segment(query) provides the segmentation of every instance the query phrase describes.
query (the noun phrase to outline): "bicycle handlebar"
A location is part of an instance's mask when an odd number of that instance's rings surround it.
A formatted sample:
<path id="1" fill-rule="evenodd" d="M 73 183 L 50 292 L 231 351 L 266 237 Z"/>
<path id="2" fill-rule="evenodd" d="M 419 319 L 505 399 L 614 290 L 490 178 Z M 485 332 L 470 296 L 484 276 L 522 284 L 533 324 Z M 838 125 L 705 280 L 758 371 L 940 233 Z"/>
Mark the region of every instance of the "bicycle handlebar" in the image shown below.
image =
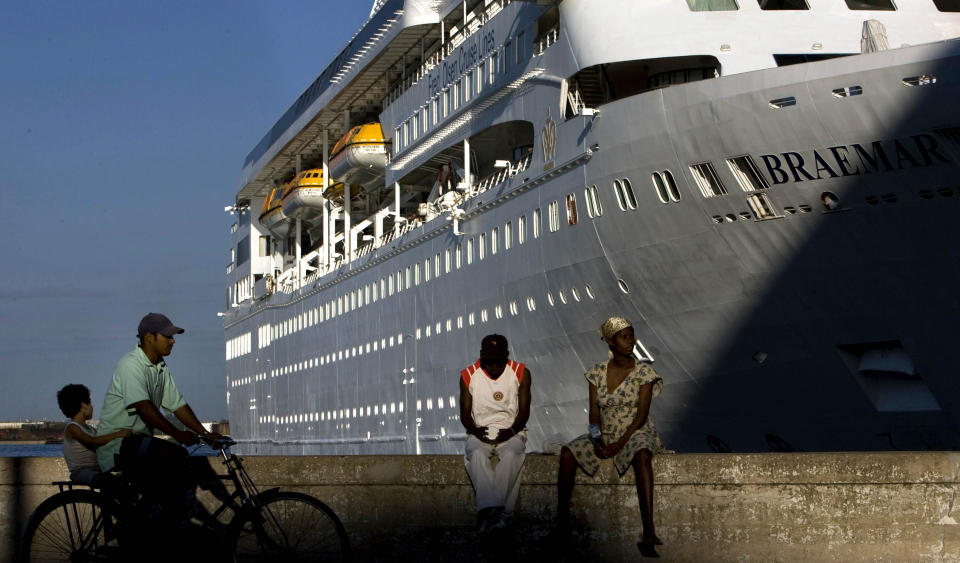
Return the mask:
<path id="1" fill-rule="evenodd" d="M 218 450 L 222 450 L 238 443 L 229 436 L 224 436 L 221 438 L 213 438 L 206 436 L 201 436 L 199 439 L 211 447 Z"/>

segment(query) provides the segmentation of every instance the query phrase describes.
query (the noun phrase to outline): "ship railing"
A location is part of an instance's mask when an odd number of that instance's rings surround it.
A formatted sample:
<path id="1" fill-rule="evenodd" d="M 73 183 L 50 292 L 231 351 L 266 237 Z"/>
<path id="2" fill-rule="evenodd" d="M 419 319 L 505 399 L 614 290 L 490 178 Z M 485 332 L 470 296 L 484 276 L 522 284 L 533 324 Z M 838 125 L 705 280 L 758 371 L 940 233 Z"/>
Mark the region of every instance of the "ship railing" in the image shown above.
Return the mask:
<path id="1" fill-rule="evenodd" d="M 537 43 L 537 47 L 533 56 L 540 56 L 551 46 L 557 42 L 559 38 L 559 26 L 556 26 L 538 39 Z"/>
<path id="2" fill-rule="evenodd" d="M 506 6 L 510 4 L 513 0 L 485 0 L 487 1 L 469 14 L 466 22 L 462 26 L 450 28 L 448 35 L 448 39 L 433 52 L 427 55 L 425 59 L 417 69 L 394 86 L 382 100 L 382 107 L 385 108 L 398 99 L 404 92 L 417 83 L 448 56 L 454 49 L 479 30 L 486 23 Z"/>
<path id="3" fill-rule="evenodd" d="M 533 157 L 529 155 L 514 163 L 510 163 L 503 168 L 481 180 L 476 187 L 471 190 L 470 197 L 478 195 L 489 189 L 494 188 L 521 172 L 528 168 Z"/>

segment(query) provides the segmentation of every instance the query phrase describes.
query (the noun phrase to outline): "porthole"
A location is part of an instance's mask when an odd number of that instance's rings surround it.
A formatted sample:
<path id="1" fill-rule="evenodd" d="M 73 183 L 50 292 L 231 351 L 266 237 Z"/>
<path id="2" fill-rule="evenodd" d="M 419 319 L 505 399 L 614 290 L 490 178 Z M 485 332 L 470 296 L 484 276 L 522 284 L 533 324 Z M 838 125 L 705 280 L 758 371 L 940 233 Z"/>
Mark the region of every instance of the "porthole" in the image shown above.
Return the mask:
<path id="1" fill-rule="evenodd" d="M 481 322 L 485 323 L 486 322 L 488 321 L 488 314 L 486 309 L 482 309 L 484 310 L 481 310 Z"/>
<path id="2" fill-rule="evenodd" d="M 629 286 L 627 284 L 623 279 L 618 279 L 618 286 L 621 291 L 625 294 L 629 294 L 630 292 Z"/>
<path id="3" fill-rule="evenodd" d="M 534 298 L 532 297 L 528 297 L 526 301 L 528 310 L 532 312 L 533 311 L 535 311 L 536 307 L 536 303 Z"/>
<path id="4" fill-rule="evenodd" d="M 588 284 L 585 285 L 585 290 L 590 299 L 595 299 L 595 295 L 593 291 L 591 286 Z"/>
<path id="5" fill-rule="evenodd" d="M 713 222 L 718 224 L 723 223 L 724 219 L 722 215 L 716 215 L 711 217 Z"/>
<path id="6" fill-rule="evenodd" d="M 579 292 L 576 287 L 572 287 L 571 289 L 571 293 L 575 301 L 579 302 L 580 300 L 580 296 Z"/>
<path id="7" fill-rule="evenodd" d="M 675 202 L 680 202 L 681 196 L 678 187 L 672 174 L 669 170 L 664 170 L 662 173 L 665 182 L 667 186 L 668 192 L 671 200 Z"/>
<path id="8" fill-rule="evenodd" d="M 669 203 L 670 200 L 666 185 L 660 173 L 656 172 L 652 172 L 652 178 L 656 193 L 661 203 Z"/>
<path id="9" fill-rule="evenodd" d="M 503 317 L 503 309 L 501 305 L 497 305 L 495 308 L 495 315 L 497 319 L 502 319 Z"/>
<path id="10" fill-rule="evenodd" d="M 563 290 L 558 290 L 558 296 L 561 302 L 561 303 L 566 304 L 567 302 L 566 296 Z"/>
<path id="11" fill-rule="evenodd" d="M 516 301 L 511 301 L 509 304 L 510 311 L 513 316 L 516 316 L 518 313 L 518 307 Z"/>
<path id="12" fill-rule="evenodd" d="M 550 292 L 547 292 L 547 299 L 550 306 L 554 306 L 555 304 L 554 298 Z"/>

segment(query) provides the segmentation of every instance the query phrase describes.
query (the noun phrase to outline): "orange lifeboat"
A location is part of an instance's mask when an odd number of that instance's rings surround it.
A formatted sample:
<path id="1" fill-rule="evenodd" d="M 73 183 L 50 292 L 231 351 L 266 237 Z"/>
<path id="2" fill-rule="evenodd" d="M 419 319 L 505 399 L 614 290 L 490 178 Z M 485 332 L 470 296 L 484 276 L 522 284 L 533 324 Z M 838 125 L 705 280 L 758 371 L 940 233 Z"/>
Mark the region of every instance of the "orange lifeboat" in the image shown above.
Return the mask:
<path id="1" fill-rule="evenodd" d="M 309 221 L 316 219 L 322 214 L 324 183 L 323 172 L 321 168 L 314 168 L 302 172 L 296 175 L 293 180 L 286 185 L 282 194 L 282 210 L 285 216 L 292 219 L 298 218 Z"/>
<path id="2" fill-rule="evenodd" d="M 331 176 L 343 182 L 360 185 L 367 187 L 372 183 L 381 178 L 385 170 L 390 141 L 385 139 L 380 123 L 369 123 L 353 127 L 334 145 L 329 165 Z"/>
<path id="3" fill-rule="evenodd" d="M 281 198 L 284 187 L 274 187 L 265 199 L 258 219 L 261 225 L 278 238 L 285 238 L 290 229 L 290 222 L 288 217 L 284 213 L 282 209 L 282 200 Z"/>

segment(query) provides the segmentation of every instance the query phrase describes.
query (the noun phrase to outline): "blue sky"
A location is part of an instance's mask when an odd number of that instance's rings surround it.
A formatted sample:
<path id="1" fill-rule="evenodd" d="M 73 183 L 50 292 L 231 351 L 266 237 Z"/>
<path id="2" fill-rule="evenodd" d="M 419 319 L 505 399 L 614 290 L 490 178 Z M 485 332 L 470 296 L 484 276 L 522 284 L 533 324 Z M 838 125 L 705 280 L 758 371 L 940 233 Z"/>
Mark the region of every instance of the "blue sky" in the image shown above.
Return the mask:
<path id="1" fill-rule="evenodd" d="M 0 299 L 0 420 L 61 418 L 54 395 L 65 383 L 82 383 L 91 388 L 96 417 L 117 358 L 134 347 L 137 322 L 148 311 L 163 312 L 185 330 L 167 361 L 183 394 L 203 420 L 226 418 L 223 329 L 216 312 L 223 311 L 231 218 L 222 209 L 233 201 L 244 157 L 366 19 L 371 5 L 368 1 L 242 2 L 22 2 L 5 4 L 0 25 L 0 234 L 2 245 Z"/>

